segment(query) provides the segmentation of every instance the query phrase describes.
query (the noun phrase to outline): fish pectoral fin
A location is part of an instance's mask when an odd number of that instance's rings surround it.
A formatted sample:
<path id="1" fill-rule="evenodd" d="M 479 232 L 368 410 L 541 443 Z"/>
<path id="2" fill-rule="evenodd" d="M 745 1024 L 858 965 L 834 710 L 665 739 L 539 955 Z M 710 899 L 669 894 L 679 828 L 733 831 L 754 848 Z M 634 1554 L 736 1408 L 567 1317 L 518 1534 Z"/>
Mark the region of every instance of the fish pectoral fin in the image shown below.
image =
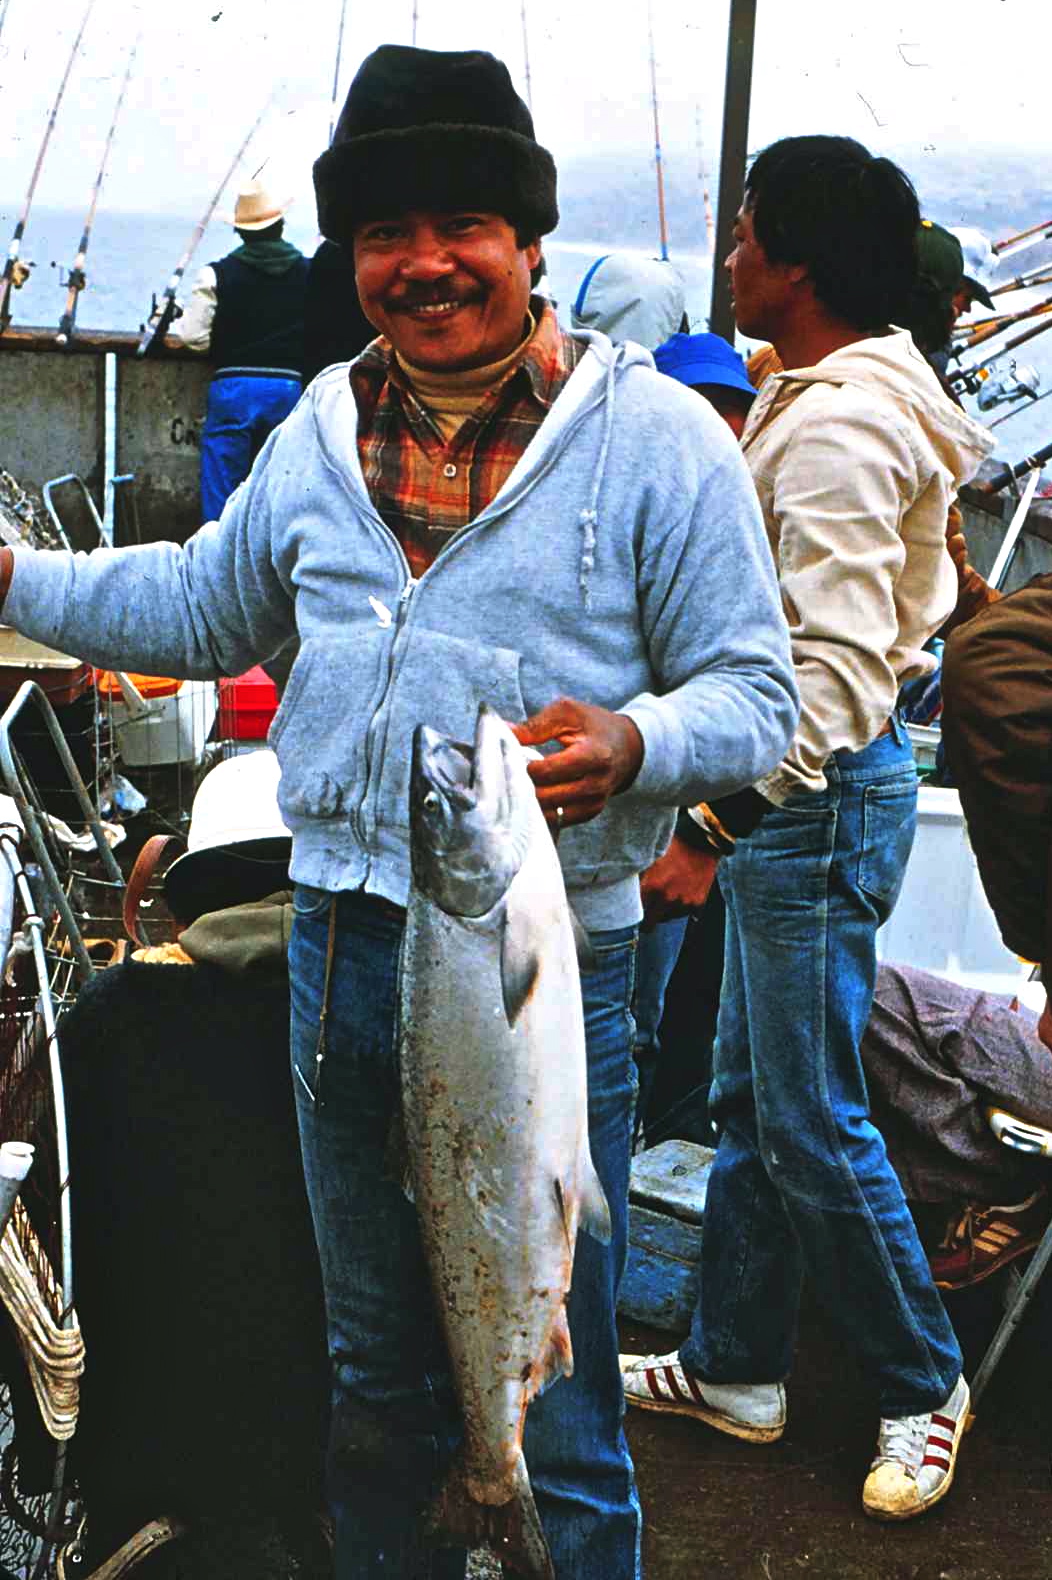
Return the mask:
<path id="1" fill-rule="evenodd" d="M 524 1460 L 521 1453 L 512 1479 L 511 1496 L 501 1504 L 482 1503 L 473 1497 L 469 1485 L 464 1453 L 461 1448 L 454 1459 L 443 1488 L 430 1506 L 425 1523 L 426 1538 L 432 1545 L 470 1548 L 488 1547 L 499 1558 L 506 1569 L 529 1580 L 555 1580 L 555 1571 L 536 1508 Z"/>
<path id="2" fill-rule="evenodd" d="M 527 1387 L 528 1401 L 545 1391 L 550 1385 L 561 1377 L 572 1377 L 574 1368 L 572 1346 L 565 1303 L 559 1309 L 550 1334 L 548 1344 Z"/>
<path id="3" fill-rule="evenodd" d="M 599 963 L 589 935 L 572 908 L 568 906 L 571 925 L 573 934 L 579 970 L 591 972 L 597 970 Z"/>
<path id="4" fill-rule="evenodd" d="M 612 1237 L 612 1226 L 609 1206 L 601 1183 L 589 1156 L 581 1173 L 581 1191 L 579 1225 L 603 1245 L 609 1245 Z"/>
<path id="5" fill-rule="evenodd" d="M 607 1246 L 612 1237 L 612 1226 L 609 1206 L 601 1183 L 596 1173 L 590 1157 L 587 1153 L 578 1170 L 577 1206 L 577 1227 L 586 1229 L 593 1238 Z M 568 1191 L 557 1177 L 553 1183 L 568 1249 L 572 1255 L 574 1244 L 574 1223 Z"/>
<path id="6" fill-rule="evenodd" d="M 540 967 L 540 958 L 531 940 L 525 917 L 518 921 L 513 914 L 505 916 L 501 953 L 501 976 L 504 1007 L 509 1026 L 513 1026 L 530 996 L 538 978 Z"/>

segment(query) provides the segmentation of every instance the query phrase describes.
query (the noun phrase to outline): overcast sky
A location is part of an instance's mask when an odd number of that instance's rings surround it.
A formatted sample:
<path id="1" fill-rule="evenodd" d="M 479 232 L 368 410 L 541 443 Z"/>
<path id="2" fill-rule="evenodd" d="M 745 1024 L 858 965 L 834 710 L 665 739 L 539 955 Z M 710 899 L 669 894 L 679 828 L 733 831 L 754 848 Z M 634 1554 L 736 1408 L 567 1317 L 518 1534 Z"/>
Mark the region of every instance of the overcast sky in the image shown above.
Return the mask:
<path id="1" fill-rule="evenodd" d="M 264 179 L 312 214 L 310 163 L 326 144 L 341 0 L 183 0 L 175 8 L 152 0 L 96 0 L 35 199 L 41 206 L 86 207 L 128 50 L 139 27 L 143 36 L 104 191 L 104 204 L 128 210 L 195 215 L 204 208 L 270 90 L 278 83 L 277 100 L 246 161 L 246 175 L 265 163 Z M 750 143 L 753 149 L 782 134 L 830 130 L 857 136 L 877 151 L 895 151 L 921 185 L 926 154 L 994 145 L 1048 154 L 1052 139 L 1048 81 L 1052 47 L 1052 3 L 1041 0 L 759 0 Z M 525 0 L 534 114 L 539 137 L 561 162 L 590 149 L 622 149 L 626 159 L 647 162 L 652 151 L 646 3 L 636 0 Z M 7 0 L 0 0 L 0 199 L 6 212 L 20 203 L 86 0 Z M 713 166 L 719 144 L 728 0 L 652 0 L 664 156 L 682 170 L 698 168 L 698 128 Z M 484 47 L 504 57 L 521 92 L 526 93 L 520 0 L 418 0 L 417 44 L 437 49 Z M 348 1 L 340 99 L 362 57 L 381 42 L 411 42 L 414 0 Z"/>

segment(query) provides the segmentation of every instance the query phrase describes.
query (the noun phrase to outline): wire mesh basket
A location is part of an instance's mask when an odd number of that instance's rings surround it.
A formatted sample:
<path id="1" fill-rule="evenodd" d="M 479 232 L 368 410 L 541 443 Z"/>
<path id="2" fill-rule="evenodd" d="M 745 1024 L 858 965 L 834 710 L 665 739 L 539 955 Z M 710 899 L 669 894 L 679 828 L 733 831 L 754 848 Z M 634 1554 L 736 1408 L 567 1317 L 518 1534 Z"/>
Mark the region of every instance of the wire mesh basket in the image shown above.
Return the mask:
<path id="1" fill-rule="evenodd" d="M 12 1226 L 38 1295 L 56 1329 L 72 1330 L 74 1289 L 68 1150 L 58 1037 L 61 1015 L 96 968 L 92 953 L 114 953 L 119 935 L 123 879 L 66 736 L 40 685 L 25 682 L 0 718 L 0 771 L 6 796 L 0 806 L 0 1138 L 27 1141 L 36 1150 Z M 75 1489 L 67 1485 L 65 1442 L 41 1437 L 5 1312 L 0 1357 L 0 1563 L 19 1580 L 39 1580 L 54 1573 L 55 1554 L 71 1537 L 76 1522 Z M 69 819 L 60 819 L 29 765 L 24 747 L 26 718 L 33 719 L 48 742 L 69 801 Z"/>

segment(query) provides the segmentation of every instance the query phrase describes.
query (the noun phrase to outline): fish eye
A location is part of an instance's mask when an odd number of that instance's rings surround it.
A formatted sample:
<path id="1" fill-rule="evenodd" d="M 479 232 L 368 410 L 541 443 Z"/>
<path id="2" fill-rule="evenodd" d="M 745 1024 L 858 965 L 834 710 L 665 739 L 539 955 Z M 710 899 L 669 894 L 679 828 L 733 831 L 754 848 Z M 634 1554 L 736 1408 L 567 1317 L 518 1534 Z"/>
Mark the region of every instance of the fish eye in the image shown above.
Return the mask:
<path id="1" fill-rule="evenodd" d="M 428 791 L 423 799 L 423 807 L 429 811 L 435 811 L 440 805 L 440 798 L 434 789 Z"/>

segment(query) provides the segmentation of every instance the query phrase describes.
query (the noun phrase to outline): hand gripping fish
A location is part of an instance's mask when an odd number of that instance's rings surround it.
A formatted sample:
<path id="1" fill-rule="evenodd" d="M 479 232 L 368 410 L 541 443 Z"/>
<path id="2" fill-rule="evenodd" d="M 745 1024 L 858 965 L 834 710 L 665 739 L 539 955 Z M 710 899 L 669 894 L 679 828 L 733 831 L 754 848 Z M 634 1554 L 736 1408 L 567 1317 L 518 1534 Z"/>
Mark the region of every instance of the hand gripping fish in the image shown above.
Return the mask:
<path id="1" fill-rule="evenodd" d="M 527 772 L 527 754 L 497 714 L 483 706 L 472 749 L 420 725 L 414 735 L 410 798 L 412 880 L 404 945 L 401 994 L 401 1071 L 409 1164 L 425 1249 L 463 1415 L 464 1441 L 429 1517 L 433 1536 L 455 1545 L 490 1546 L 508 1567 L 536 1580 L 555 1580 L 522 1453 L 523 1420 L 530 1400 L 550 1381 L 573 1370 L 566 1306 L 579 1226 L 606 1243 L 610 1236 L 609 1210 L 591 1159 L 588 1143 L 585 1039 L 574 927 L 556 852 Z"/>

